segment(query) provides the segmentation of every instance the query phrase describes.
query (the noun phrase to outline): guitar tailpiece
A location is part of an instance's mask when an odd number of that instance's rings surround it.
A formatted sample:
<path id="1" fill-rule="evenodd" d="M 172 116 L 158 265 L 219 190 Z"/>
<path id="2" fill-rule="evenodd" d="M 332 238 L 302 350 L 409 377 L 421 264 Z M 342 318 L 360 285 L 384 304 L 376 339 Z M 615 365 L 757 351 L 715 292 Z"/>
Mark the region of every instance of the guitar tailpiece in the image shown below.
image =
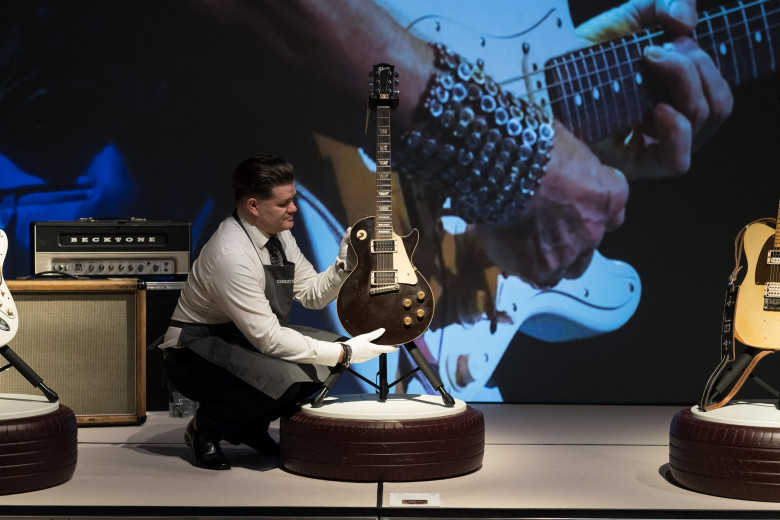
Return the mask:
<path id="1" fill-rule="evenodd" d="M 439 71 L 430 80 L 429 87 L 416 111 L 414 129 L 403 133 L 396 167 L 400 173 L 413 175 L 420 181 L 431 186 L 450 199 L 451 212 L 467 222 L 505 223 L 513 220 L 534 195 L 545 172 L 553 146 L 554 132 L 551 118 L 540 109 L 525 102 L 512 93 L 504 90 L 484 71 L 484 62 L 480 59 L 475 65 L 440 44 L 432 44 L 436 53 L 435 65 Z"/>

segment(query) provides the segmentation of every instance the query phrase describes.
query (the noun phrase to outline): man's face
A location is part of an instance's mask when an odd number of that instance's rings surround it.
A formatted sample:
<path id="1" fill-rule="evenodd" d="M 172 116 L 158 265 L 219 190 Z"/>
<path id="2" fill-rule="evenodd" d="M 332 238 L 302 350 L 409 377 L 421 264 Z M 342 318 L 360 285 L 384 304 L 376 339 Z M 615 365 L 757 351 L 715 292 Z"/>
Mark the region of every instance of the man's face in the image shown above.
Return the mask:
<path id="1" fill-rule="evenodd" d="M 298 211 L 293 199 L 297 192 L 294 183 L 287 185 L 278 186 L 273 189 L 271 198 L 263 200 L 259 199 L 255 199 L 256 218 L 254 224 L 259 228 L 269 234 L 278 233 L 282 231 L 291 229 L 294 224 L 294 213 Z"/>

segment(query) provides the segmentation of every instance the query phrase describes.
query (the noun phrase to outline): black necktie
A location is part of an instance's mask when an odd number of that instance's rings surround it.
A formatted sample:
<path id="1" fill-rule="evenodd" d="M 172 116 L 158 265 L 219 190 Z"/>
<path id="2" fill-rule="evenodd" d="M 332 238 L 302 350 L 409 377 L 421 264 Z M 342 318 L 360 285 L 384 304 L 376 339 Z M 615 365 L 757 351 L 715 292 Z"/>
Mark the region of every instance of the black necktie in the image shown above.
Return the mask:
<path id="1" fill-rule="evenodd" d="M 271 265 L 278 266 L 284 265 L 282 249 L 280 241 L 278 237 L 274 233 L 269 239 L 266 246 L 270 256 Z"/>

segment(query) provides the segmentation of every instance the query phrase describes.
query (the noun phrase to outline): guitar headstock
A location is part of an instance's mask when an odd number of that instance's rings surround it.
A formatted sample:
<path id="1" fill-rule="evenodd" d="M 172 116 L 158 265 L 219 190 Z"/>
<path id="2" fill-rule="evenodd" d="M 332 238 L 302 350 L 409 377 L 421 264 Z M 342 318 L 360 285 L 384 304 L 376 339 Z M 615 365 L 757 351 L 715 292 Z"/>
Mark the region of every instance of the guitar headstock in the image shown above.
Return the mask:
<path id="1" fill-rule="evenodd" d="M 389 106 L 391 110 L 397 108 L 399 97 L 399 91 L 395 89 L 399 84 L 398 78 L 399 73 L 395 71 L 394 66 L 386 63 L 381 63 L 373 66 L 373 71 L 368 75 L 374 79 L 371 85 L 372 89 L 369 94 L 369 106 L 371 110 L 375 110 L 379 106 Z"/>

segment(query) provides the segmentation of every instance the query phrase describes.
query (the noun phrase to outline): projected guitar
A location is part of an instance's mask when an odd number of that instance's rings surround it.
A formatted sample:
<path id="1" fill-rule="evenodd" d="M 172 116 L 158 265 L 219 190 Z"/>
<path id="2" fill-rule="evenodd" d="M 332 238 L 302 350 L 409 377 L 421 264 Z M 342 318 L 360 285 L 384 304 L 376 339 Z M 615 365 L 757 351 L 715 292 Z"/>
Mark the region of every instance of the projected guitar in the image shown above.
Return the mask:
<path id="1" fill-rule="evenodd" d="M 448 0 L 430 0 L 425 2 L 411 2 L 402 6 L 404 15 L 399 21 L 410 32 L 427 40 L 440 42 L 472 61 L 484 60 L 486 70 L 499 85 L 551 113 L 579 138 L 589 144 L 636 128 L 654 104 L 652 82 L 645 72 L 643 51 L 646 46 L 663 44 L 669 38 L 661 28 L 649 29 L 585 48 L 575 32 L 566 0 L 529 1 L 522 3 L 524 9 L 521 25 L 515 16 L 492 17 L 478 16 L 483 7 L 475 2 L 470 10 L 463 8 L 455 11 Z M 739 85 L 775 72 L 780 54 L 780 38 L 776 35 L 780 19 L 780 2 L 776 0 L 745 0 L 703 12 L 691 36 L 710 57 L 730 86 Z"/>
<path id="2" fill-rule="evenodd" d="M 15 336 L 18 330 L 18 320 L 17 311 L 13 300 L 2 273 L 2 269 L 8 247 L 8 241 L 6 233 L 0 229 L 0 347 L 7 345 Z"/>
<path id="3" fill-rule="evenodd" d="M 780 350 L 780 222 L 778 220 L 775 230 L 761 222 L 752 223 L 746 228 L 743 239 L 747 271 L 738 292 L 734 319 L 734 335 L 743 344 L 763 349 Z M 780 219 L 780 205 L 777 212 Z"/>
<path id="4" fill-rule="evenodd" d="M 398 104 L 397 75 L 393 65 L 382 63 L 373 66 L 373 88 L 369 98 L 369 107 L 376 112 L 376 216 L 363 218 L 353 225 L 350 235 L 350 244 L 357 257 L 356 267 L 341 287 L 337 301 L 337 312 L 342 326 L 352 337 L 381 327 L 387 330 L 375 343 L 383 345 L 398 345 L 410 342 L 425 332 L 432 320 L 434 308 L 434 298 L 429 284 L 412 263 L 411 257 L 419 239 L 419 232 L 415 229 L 403 238 L 393 231 L 390 113 Z"/>

